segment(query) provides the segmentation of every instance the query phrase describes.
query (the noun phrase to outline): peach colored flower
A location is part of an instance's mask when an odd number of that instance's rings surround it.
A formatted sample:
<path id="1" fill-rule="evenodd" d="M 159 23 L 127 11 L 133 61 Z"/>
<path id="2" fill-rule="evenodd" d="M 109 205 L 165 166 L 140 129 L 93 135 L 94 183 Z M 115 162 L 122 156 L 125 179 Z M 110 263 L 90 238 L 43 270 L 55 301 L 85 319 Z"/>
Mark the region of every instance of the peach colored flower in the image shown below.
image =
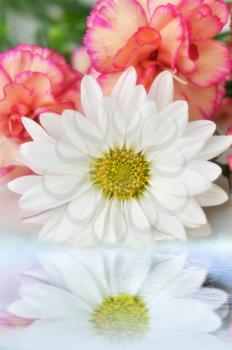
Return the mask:
<path id="1" fill-rule="evenodd" d="M 92 76 L 97 79 L 99 76 L 100 75 L 98 71 L 97 72 L 91 64 L 91 61 L 89 55 L 85 46 L 82 46 L 75 49 L 72 54 L 72 67 L 82 74 L 82 75 L 86 75 L 87 74 Z"/>
<path id="2" fill-rule="evenodd" d="M 228 8 L 224 0 L 98 0 L 88 19 L 88 27 L 84 42 L 89 54 L 93 68 L 100 73 L 99 80 L 107 93 L 121 72 L 132 64 L 136 68 L 138 76 L 138 82 L 149 88 L 155 77 L 163 70 L 170 70 L 175 77 L 175 89 L 176 99 L 185 99 L 189 102 L 192 119 L 207 118 L 212 118 L 213 113 L 219 108 L 224 92 L 223 84 L 231 68 L 231 61 L 228 49 L 213 39 L 215 35 L 219 33 L 228 20 Z"/>
<path id="3" fill-rule="evenodd" d="M 11 176 L 16 177 L 19 170 L 22 175 L 22 169 L 14 169 L 16 164 L 12 157 L 12 152 L 16 150 L 18 145 L 22 142 L 29 140 L 29 136 L 23 126 L 21 119 L 24 115 L 34 120 L 38 121 L 38 116 L 43 112 L 49 111 L 60 113 L 65 109 L 69 108 L 74 109 L 79 109 L 80 102 L 79 95 L 79 86 L 82 75 L 70 67 L 62 56 L 49 49 L 33 45 L 21 45 L 0 55 L 0 147 L 0 177 L 2 178 Z"/>
<path id="4" fill-rule="evenodd" d="M 82 46 L 75 49 L 72 54 L 72 67 L 83 74 L 87 74 L 89 73 L 89 69 L 91 65 L 90 59 L 88 53 L 87 54 L 87 49 L 83 46 Z"/>
<path id="5" fill-rule="evenodd" d="M 18 148 L 18 144 L 17 140 L 13 140 L 12 138 L 8 138 L 0 134 L 0 184 L 8 182 L 17 177 L 30 174 L 32 172 L 24 166 L 20 166 L 20 163 L 16 161 L 13 157 L 14 151 L 15 153 Z"/>

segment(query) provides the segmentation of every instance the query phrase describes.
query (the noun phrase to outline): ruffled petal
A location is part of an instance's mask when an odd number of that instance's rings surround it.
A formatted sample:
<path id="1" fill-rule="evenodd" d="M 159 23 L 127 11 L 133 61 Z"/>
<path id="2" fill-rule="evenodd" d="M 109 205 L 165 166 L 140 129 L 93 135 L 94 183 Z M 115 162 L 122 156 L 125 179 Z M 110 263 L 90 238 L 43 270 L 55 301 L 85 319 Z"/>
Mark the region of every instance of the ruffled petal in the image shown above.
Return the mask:
<path id="1" fill-rule="evenodd" d="M 225 1 L 221 0 L 204 0 L 204 3 L 208 5 L 210 8 L 214 16 L 215 14 L 221 21 L 223 26 L 227 23 L 229 14 L 228 8 L 228 4 Z"/>
<path id="2" fill-rule="evenodd" d="M 197 49 L 199 53 L 199 58 L 195 61 L 196 67 L 196 71 L 189 76 L 189 80 L 195 85 L 201 87 L 208 88 L 215 84 L 217 84 L 224 80 L 229 73 L 231 69 L 231 62 L 230 53 L 228 49 L 220 43 L 212 40 L 207 40 L 205 41 L 195 42 Z M 214 68 L 217 67 L 217 69 Z"/>
<path id="3" fill-rule="evenodd" d="M 223 27 L 222 23 L 218 17 L 213 15 L 203 17 L 199 18 L 194 16 L 191 20 L 191 39 L 194 40 L 205 40 L 210 39 L 215 36 L 221 31 Z"/>
<path id="4" fill-rule="evenodd" d="M 93 10 L 88 20 L 88 28 L 84 41 L 91 59 L 94 68 L 104 73 L 115 72 L 115 67 L 112 65 L 114 57 L 119 50 L 124 47 L 129 38 L 141 27 L 146 26 L 147 24 L 146 16 L 144 11 L 140 4 L 135 0 L 116 1 L 108 0 L 103 0 L 98 2 L 97 6 Z"/>
<path id="5" fill-rule="evenodd" d="M 214 115 L 215 111 L 219 108 L 220 102 L 224 93 L 220 90 L 218 86 L 214 86 L 207 88 L 202 88 L 194 86 L 190 84 L 185 85 L 175 80 L 175 99 L 178 100 L 182 99 L 187 100 L 189 105 L 190 115 L 190 120 L 195 120 L 204 118 L 205 119 L 211 119 Z"/>
<path id="6" fill-rule="evenodd" d="M 159 6 L 154 12 L 150 23 L 151 27 L 158 31 L 161 37 L 161 44 L 159 45 L 158 52 L 157 60 L 163 63 L 169 67 L 174 69 L 177 61 L 179 49 L 185 36 L 185 26 L 182 17 L 176 9 L 176 8 L 170 5 L 165 6 Z"/>
<path id="7" fill-rule="evenodd" d="M 38 72 L 46 75 L 50 79 L 53 89 L 57 92 L 61 90 L 64 79 L 64 74 L 61 69 L 59 69 L 57 65 L 51 61 L 39 55 L 34 55 L 28 51 L 22 51 L 16 48 L 5 53 L 0 56 L 0 63 L 4 69 L 13 80 L 17 75 L 23 71 Z"/>
<path id="8" fill-rule="evenodd" d="M 147 4 L 149 11 L 150 14 L 152 14 L 157 8 L 158 7 L 163 5 L 164 7 L 168 3 L 174 6 L 179 7 L 183 0 L 167 0 L 147 0 Z"/>
<path id="9" fill-rule="evenodd" d="M 113 61 L 113 64 L 116 68 L 121 69 L 125 68 L 131 65 L 135 65 L 141 61 L 146 60 L 152 52 L 154 52 L 158 47 L 160 43 L 161 39 L 159 32 L 152 28 L 146 27 L 140 27 L 136 33 L 130 38 L 126 44 L 116 55 Z"/>

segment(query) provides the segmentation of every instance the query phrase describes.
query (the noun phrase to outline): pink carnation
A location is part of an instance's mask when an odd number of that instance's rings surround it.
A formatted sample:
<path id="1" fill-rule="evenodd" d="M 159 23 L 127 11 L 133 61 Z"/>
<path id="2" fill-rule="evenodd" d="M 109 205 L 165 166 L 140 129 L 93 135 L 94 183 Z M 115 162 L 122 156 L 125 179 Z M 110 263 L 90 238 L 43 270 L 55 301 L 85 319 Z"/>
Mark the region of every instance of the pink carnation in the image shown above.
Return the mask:
<path id="1" fill-rule="evenodd" d="M 32 119 L 38 121 L 38 116 L 44 112 L 51 111 L 59 113 L 66 109 L 79 109 L 80 102 L 79 93 L 79 86 L 82 75 L 70 67 L 62 56 L 49 49 L 33 45 L 21 45 L 0 55 L 0 142 L 1 146 L 0 159 L 0 176 L 9 175 L 9 172 L 15 177 L 18 170 L 13 173 L 11 171 L 16 169 L 12 167 L 15 163 L 12 158 L 12 151 L 16 149 L 17 145 L 28 140 L 29 136 L 23 126 L 21 119 L 24 115 Z"/>
<path id="2" fill-rule="evenodd" d="M 232 154 L 230 155 L 228 155 L 228 162 L 231 172 L 232 170 Z M 232 124 L 228 129 L 226 134 L 228 135 L 232 135 Z"/>
<path id="3" fill-rule="evenodd" d="M 156 76 L 163 70 L 171 70 L 175 78 L 175 89 L 176 99 L 188 99 L 192 119 L 211 118 L 214 112 L 219 108 L 224 92 L 223 84 L 231 68 L 231 61 L 228 49 L 220 43 L 212 39 L 220 32 L 228 20 L 228 8 L 224 0 L 98 0 L 88 20 L 88 28 L 84 42 L 91 60 L 92 67 L 100 73 L 99 80 L 107 93 L 123 70 L 132 65 L 136 68 L 138 76 L 138 82 L 143 84 L 148 90 Z"/>

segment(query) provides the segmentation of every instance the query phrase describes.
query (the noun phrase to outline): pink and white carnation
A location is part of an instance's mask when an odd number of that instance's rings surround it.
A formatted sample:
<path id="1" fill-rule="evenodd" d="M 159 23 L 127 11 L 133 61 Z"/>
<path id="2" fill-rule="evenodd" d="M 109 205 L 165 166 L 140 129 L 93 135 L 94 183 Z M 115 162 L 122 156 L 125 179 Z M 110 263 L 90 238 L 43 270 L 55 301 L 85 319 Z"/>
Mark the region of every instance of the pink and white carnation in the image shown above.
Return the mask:
<path id="1" fill-rule="evenodd" d="M 14 165 L 18 165 L 12 159 L 12 152 L 17 149 L 19 144 L 30 139 L 29 135 L 25 129 L 22 122 L 22 117 L 26 116 L 31 119 L 38 122 L 39 115 L 44 112 L 55 112 L 59 113 L 68 108 L 79 109 L 79 86 L 81 78 L 81 74 L 74 70 L 68 65 L 63 57 L 50 49 L 32 45 L 19 45 L 19 46 L 0 55 L 0 132 L 1 136 L 0 141 L 1 145 L 0 160 L 1 176 L 9 175 L 15 169 Z"/>
<path id="2" fill-rule="evenodd" d="M 99 81 L 106 92 L 111 91 L 113 85 L 123 70 L 132 65 L 136 68 L 138 76 L 138 83 L 143 84 L 148 90 L 156 76 L 163 70 L 170 70 L 175 78 L 175 98 L 188 100 L 190 108 L 190 119 L 211 118 L 220 105 L 224 94 L 223 84 L 231 68 L 230 51 L 222 44 L 213 39 L 220 32 L 228 20 L 228 7 L 224 0 L 98 0 L 88 20 L 88 29 L 84 40 L 91 62 L 91 67 L 99 72 Z M 83 51 L 80 51 L 80 58 L 84 59 Z M 86 58 L 86 65 L 90 59 Z"/>

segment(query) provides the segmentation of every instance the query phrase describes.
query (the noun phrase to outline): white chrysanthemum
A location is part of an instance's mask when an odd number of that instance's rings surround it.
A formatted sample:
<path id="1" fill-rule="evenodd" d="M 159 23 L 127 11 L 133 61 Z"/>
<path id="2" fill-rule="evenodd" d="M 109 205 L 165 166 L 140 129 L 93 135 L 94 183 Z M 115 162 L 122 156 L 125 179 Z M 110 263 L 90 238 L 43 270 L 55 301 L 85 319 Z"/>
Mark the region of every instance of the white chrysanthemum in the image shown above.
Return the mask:
<path id="1" fill-rule="evenodd" d="M 24 118 L 24 125 L 34 141 L 22 144 L 17 158 L 37 174 L 17 179 L 9 184 L 10 189 L 21 195 L 20 204 L 26 220 L 44 225 L 40 234 L 40 238 L 57 242 L 68 241 L 88 244 L 94 241 L 103 243 L 138 242 L 143 239 L 149 242 L 164 239 L 186 239 L 186 228 L 194 229 L 206 224 L 207 219 L 201 207 L 222 204 L 227 198 L 225 192 L 212 183 L 221 173 L 220 167 L 208 161 L 226 150 L 232 142 L 232 136 L 212 136 L 215 131 L 215 124 L 210 121 L 196 121 L 188 123 L 188 104 L 183 101 L 173 102 L 173 83 L 172 76 L 168 71 L 160 74 L 147 94 L 143 86 L 136 86 L 136 71 L 131 67 L 121 77 L 114 88 L 111 96 L 104 97 L 98 84 L 93 77 L 87 76 L 82 80 L 81 99 L 84 115 L 75 111 L 67 110 L 61 116 L 51 113 L 40 116 L 41 126 L 29 119 Z"/>
<path id="2" fill-rule="evenodd" d="M 19 338 L 15 338 L 10 334 L 12 350 L 15 341 L 18 350 L 62 350 L 66 348 L 70 350 L 82 349 L 87 350 L 101 349 L 106 350 L 155 350 L 178 350 L 182 349 L 195 350 L 207 349 L 216 350 L 224 349 L 223 345 L 213 334 L 221 327 L 222 323 L 216 311 L 227 302 L 227 294 L 219 289 L 202 287 L 206 277 L 206 272 L 194 266 L 185 266 L 185 256 L 169 257 L 154 256 L 149 252 L 132 252 L 119 250 L 115 251 L 103 252 L 98 251 L 57 253 L 41 257 L 42 270 L 30 273 L 24 282 L 20 291 L 21 299 L 9 306 L 9 311 L 19 317 L 27 318 L 35 321 L 30 327 L 19 333 Z"/>

